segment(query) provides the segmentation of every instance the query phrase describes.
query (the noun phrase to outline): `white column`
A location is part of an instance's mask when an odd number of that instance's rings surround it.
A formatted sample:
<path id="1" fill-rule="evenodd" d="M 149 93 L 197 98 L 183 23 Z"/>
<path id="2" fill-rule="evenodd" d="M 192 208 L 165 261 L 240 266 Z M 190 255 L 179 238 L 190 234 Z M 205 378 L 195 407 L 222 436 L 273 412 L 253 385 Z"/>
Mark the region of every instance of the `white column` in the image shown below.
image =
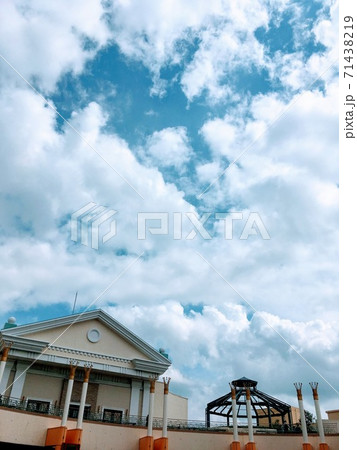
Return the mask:
<path id="1" fill-rule="evenodd" d="M 82 429 L 83 422 L 83 418 L 85 406 L 86 397 L 87 393 L 89 378 L 90 372 L 91 370 L 91 366 L 85 366 L 84 369 L 85 372 L 84 379 L 82 387 L 82 390 L 80 404 L 78 415 L 77 424 L 76 428 L 78 429 Z"/>
<path id="2" fill-rule="evenodd" d="M 26 372 L 30 364 L 27 363 L 17 362 L 15 375 L 11 390 L 10 397 L 12 397 L 17 399 L 21 399 L 24 385 L 26 377 Z"/>
<path id="3" fill-rule="evenodd" d="M 299 403 L 300 418 L 302 431 L 303 437 L 303 441 L 304 443 L 308 443 L 308 436 L 306 422 L 304 409 L 302 393 L 302 383 L 294 383 L 295 386 L 297 391 L 298 405 Z"/>
<path id="4" fill-rule="evenodd" d="M 139 410 L 140 392 L 142 384 L 142 382 L 137 380 L 132 380 L 131 384 L 131 388 L 130 409 L 130 413 L 129 411 L 130 416 L 139 416 Z"/>
<path id="5" fill-rule="evenodd" d="M 168 400 L 169 388 L 170 378 L 166 377 L 163 378 L 164 384 L 164 390 L 163 409 L 163 422 L 162 437 L 167 437 L 167 432 L 168 412 Z"/>
<path id="6" fill-rule="evenodd" d="M 150 383 L 146 381 L 144 381 L 143 384 L 143 392 L 142 411 L 142 416 L 146 418 L 149 412 L 149 407 L 150 387 Z"/>
<path id="7" fill-rule="evenodd" d="M 70 369 L 69 379 L 68 382 L 66 396 L 65 401 L 62 418 L 61 425 L 62 426 L 66 426 L 70 404 L 71 397 L 73 388 L 75 374 L 76 366 L 75 366 L 71 364 Z"/>
<path id="8" fill-rule="evenodd" d="M 321 414 L 319 402 L 319 399 L 317 391 L 318 384 L 319 383 L 315 382 L 314 383 L 310 383 L 311 388 L 312 388 L 316 414 L 318 428 L 320 439 L 320 443 L 326 443 L 325 438 L 322 419 Z"/>
<path id="9" fill-rule="evenodd" d="M 150 380 L 150 390 L 149 405 L 149 409 L 148 428 L 147 435 L 149 436 L 153 436 L 153 417 L 154 407 L 155 387 L 155 379 L 151 379 L 153 380 Z"/>
<path id="10" fill-rule="evenodd" d="M 233 430 L 233 442 L 238 442 L 238 432 L 237 415 L 236 396 L 236 390 L 234 385 L 230 384 L 231 389 L 232 403 L 232 410 Z"/>
<path id="11" fill-rule="evenodd" d="M 248 422 L 249 442 L 254 442 L 253 426 L 251 410 L 250 387 L 246 387 L 246 405 Z"/>
<path id="12" fill-rule="evenodd" d="M 11 361 L 6 364 L 3 374 L 2 379 L 0 383 L 0 394 L 5 396 L 9 395 L 10 390 L 10 386 L 8 390 L 6 389 L 12 368 L 13 364 L 13 362 Z"/>
<path id="13" fill-rule="evenodd" d="M 4 372 L 6 364 L 6 360 L 1 360 L 0 363 L 0 382 L 1 382 Z"/>
<path id="14" fill-rule="evenodd" d="M 9 346 L 5 346 L 2 352 L 0 364 L 0 383 L 1 383 L 4 373 L 6 365 L 8 355 L 11 345 Z"/>

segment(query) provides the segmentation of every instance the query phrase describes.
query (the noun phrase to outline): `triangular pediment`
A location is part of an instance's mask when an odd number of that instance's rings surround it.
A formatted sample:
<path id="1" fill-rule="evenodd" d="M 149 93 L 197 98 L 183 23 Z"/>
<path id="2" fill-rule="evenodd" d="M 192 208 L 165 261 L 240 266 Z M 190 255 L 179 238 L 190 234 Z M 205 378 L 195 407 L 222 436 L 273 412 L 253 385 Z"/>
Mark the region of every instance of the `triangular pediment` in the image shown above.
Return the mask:
<path id="1" fill-rule="evenodd" d="M 145 366 L 151 362 L 169 367 L 170 361 L 148 344 L 102 310 L 96 310 L 83 313 L 21 326 L 1 331 L 3 336 L 15 336 L 35 341 L 47 342 L 50 346 L 48 353 L 68 351 L 68 356 L 72 351 L 80 352 L 84 354 L 101 355 L 118 359 L 132 361 L 134 365 Z"/>

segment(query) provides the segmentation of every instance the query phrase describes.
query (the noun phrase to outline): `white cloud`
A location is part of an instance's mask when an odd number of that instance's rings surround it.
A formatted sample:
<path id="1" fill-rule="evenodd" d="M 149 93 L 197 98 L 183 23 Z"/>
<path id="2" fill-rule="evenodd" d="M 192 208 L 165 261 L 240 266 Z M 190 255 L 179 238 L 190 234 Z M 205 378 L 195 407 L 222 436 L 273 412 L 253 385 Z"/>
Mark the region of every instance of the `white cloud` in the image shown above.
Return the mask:
<path id="1" fill-rule="evenodd" d="M 319 378 L 324 393 L 330 388 L 306 362 L 261 319 L 266 320 L 307 358 L 315 362 L 317 369 L 330 376 L 337 361 L 337 324 L 314 320 L 298 322 L 290 320 L 284 320 L 265 312 L 248 322 L 246 309 L 239 305 L 222 302 L 214 306 L 205 306 L 201 313 L 192 311 L 185 316 L 182 304 L 172 301 L 158 305 L 135 307 L 130 309 L 119 306 L 107 308 L 108 312 L 157 347 L 164 347 L 173 361 L 172 373 L 179 373 L 179 378 L 172 380 L 173 386 L 182 395 L 189 396 L 190 418 L 203 420 L 205 407 L 208 402 L 229 391 L 228 382 L 243 376 L 250 377 L 260 382 L 259 388 L 268 393 L 296 405 L 295 392 L 292 383 L 297 377 L 303 381 Z M 181 374 L 189 368 L 191 376 L 189 382 Z M 276 367 L 285 367 L 279 373 L 279 384 L 276 383 Z M 322 359 L 319 353 L 322 347 L 326 358 Z M 259 372 L 256 367 L 256 360 L 260 361 Z M 322 394 L 322 403 L 328 402 Z M 331 379 L 331 383 L 336 383 L 336 379 Z M 312 403 L 307 400 L 307 404 L 311 407 Z"/>
<path id="2" fill-rule="evenodd" d="M 239 101 L 239 97 L 235 92 L 233 87 L 226 80 L 227 75 L 238 69 L 244 69 L 249 70 L 252 64 L 262 67 L 264 58 L 263 47 L 256 39 L 253 33 L 247 30 L 241 31 L 241 23 L 228 24 L 230 25 L 225 24 L 220 27 L 213 26 L 204 31 L 201 36 L 201 40 L 199 48 L 196 52 L 193 59 L 186 68 L 181 80 L 182 89 L 188 99 L 191 101 L 196 97 L 207 91 L 208 99 L 213 103 L 227 99 Z M 249 30 L 254 29 L 251 24 Z"/>
<path id="3" fill-rule="evenodd" d="M 179 126 L 181 127 L 172 127 L 157 131 L 147 138 L 146 144 L 147 152 L 152 162 L 161 167 L 174 167 L 179 170 L 188 162 L 193 152 L 189 142 L 186 127 Z"/>
<path id="4" fill-rule="evenodd" d="M 30 4 L 23 0 L 12 1 L 7 0 L 2 4 L 3 13 L 6 18 L 3 22 L 0 32 L 0 52 L 15 68 L 26 79 L 45 91 L 52 91 L 61 75 L 67 72 L 80 73 L 88 59 L 93 57 L 99 47 L 105 44 L 109 36 L 107 27 L 103 18 L 104 12 L 103 3 L 99 0 L 72 2 L 68 0 L 60 3 L 51 3 L 41 0 L 34 1 Z M 8 82 L 16 77 L 10 67 L 5 67 L 3 74 Z M 94 49 L 85 47 L 85 39 L 89 39 L 95 43 Z M 22 80 L 16 78 L 17 82 L 22 83 Z"/>

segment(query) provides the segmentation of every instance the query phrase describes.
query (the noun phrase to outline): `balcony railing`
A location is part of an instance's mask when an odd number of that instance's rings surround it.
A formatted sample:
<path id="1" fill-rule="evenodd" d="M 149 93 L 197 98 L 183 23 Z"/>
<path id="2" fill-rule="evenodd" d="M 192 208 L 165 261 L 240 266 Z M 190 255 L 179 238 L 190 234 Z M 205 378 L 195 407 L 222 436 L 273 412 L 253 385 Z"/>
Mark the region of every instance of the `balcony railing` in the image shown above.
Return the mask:
<path id="1" fill-rule="evenodd" d="M 0 407 L 5 407 L 11 409 L 21 410 L 49 416 L 62 417 L 63 409 L 52 405 L 45 405 L 45 401 L 42 408 L 40 404 L 34 405 L 25 399 L 14 398 L 0 395 Z M 228 427 L 226 422 L 211 422 L 208 429 L 205 421 L 193 420 L 168 419 L 168 429 L 177 430 L 205 430 L 226 432 L 227 431 L 232 431 L 232 427 Z M 102 412 L 86 412 L 84 416 L 84 420 L 106 423 L 111 423 L 120 425 L 141 426 L 147 426 L 147 416 L 142 416 L 124 415 L 121 417 L 104 418 Z M 281 433 L 283 430 L 270 429 L 262 427 L 255 427 L 254 433 Z M 153 418 L 153 427 L 162 429 L 162 418 Z M 239 425 L 239 432 L 247 433 L 247 426 L 243 426 Z M 293 433 L 298 432 L 292 427 L 288 432 Z M 316 432 L 316 430 L 311 430 L 312 433 Z M 326 430 L 328 435 L 330 430 Z"/>

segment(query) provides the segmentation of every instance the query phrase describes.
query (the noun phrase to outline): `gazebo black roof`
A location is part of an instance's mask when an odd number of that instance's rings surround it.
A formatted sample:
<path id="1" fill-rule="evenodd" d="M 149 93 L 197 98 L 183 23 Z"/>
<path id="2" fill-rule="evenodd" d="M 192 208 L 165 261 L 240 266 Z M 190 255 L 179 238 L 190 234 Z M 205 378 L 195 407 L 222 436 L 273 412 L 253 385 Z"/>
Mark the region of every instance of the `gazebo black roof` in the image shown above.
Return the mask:
<path id="1" fill-rule="evenodd" d="M 272 418 L 277 417 L 281 417 L 283 424 L 287 420 L 291 426 L 291 406 L 257 389 L 257 381 L 244 377 L 230 382 L 235 388 L 236 392 L 237 414 L 237 418 L 247 418 L 246 399 L 246 387 L 250 388 L 251 403 L 252 413 L 252 417 L 257 427 L 259 423 L 262 419 L 267 418 L 269 427 L 272 427 Z M 227 426 L 229 426 L 229 422 L 232 417 L 232 404 L 231 391 L 229 393 L 219 398 L 208 403 L 206 409 L 206 418 L 207 426 L 210 426 L 211 415 L 226 417 L 227 421 Z"/>

